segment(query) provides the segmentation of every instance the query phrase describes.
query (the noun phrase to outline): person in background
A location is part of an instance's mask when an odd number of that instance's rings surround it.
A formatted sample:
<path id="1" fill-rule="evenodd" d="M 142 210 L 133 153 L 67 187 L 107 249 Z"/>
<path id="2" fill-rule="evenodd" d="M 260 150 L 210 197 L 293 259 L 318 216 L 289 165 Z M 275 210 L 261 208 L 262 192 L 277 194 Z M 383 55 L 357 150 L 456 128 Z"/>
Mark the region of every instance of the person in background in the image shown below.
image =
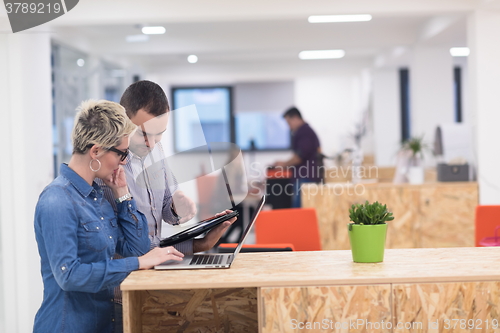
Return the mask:
<path id="1" fill-rule="evenodd" d="M 177 184 L 166 163 L 165 155 L 160 141 L 167 128 L 170 107 L 166 96 L 162 88 L 154 82 L 143 80 L 134 83 L 127 88 L 121 97 L 120 104 L 125 108 L 128 118 L 137 126 L 137 130 L 130 138 L 130 149 L 123 166 L 131 194 L 137 202 L 137 209 L 146 216 L 149 236 L 152 248 L 158 247 L 161 239 L 162 225 L 162 220 L 171 225 L 177 225 L 188 221 L 194 217 L 196 213 L 195 203 L 181 191 L 177 189 Z M 210 250 L 231 225 L 236 221 L 236 217 L 214 228 L 203 237 L 199 239 L 189 240 L 173 246 L 185 255 Z M 122 315 L 121 307 L 122 299 L 120 290 L 116 287 L 115 300 L 117 307 L 117 317 Z M 103 183 L 104 195 L 116 210 L 111 189 Z"/>
<path id="2" fill-rule="evenodd" d="M 323 170 L 322 157 L 319 139 L 313 129 L 304 121 L 300 112 L 296 107 L 290 107 L 283 115 L 289 126 L 292 133 L 291 146 L 293 153 L 292 157 L 288 160 L 275 162 L 274 167 L 284 167 L 289 168 L 292 172 L 293 195 L 292 196 L 292 207 L 295 208 L 301 207 L 300 194 L 300 188 L 303 183 L 314 183 L 321 182 L 323 178 L 322 174 Z"/>
<path id="3" fill-rule="evenodd" d="M 144 215 L 137 210 L 136 201 L 131 197 L 122 165 L 128 153 L 129 138 L 136 128 L 127 117 L 122 106 L 114 102 L 90 100 L 82 103 L 77 114 L 72 134 L 73 153 L 68 165 L 61 165 L 59 176 L 43 190 L 36 205 L 34 224 L 39 253 L 41 258 L 41 271 L 44 287 L 43 302 L 35 317 L 34 333 L 62 332 L 75 333 L 115 332 L 114 288 L 124 280 L 130 272 L 139 269 L 148 269 L 167 260 L 182 260 L 183 254 L 172 247 L 151 249 L 147 231 L 147 221 Z M 117 209 L 116 214 L 107 200 L 103 199 L 103 191 L 94 180 L 98 177 L 103 180 L 112 193 Z M 125 258 L 114 259 L 115 252 Z"/>

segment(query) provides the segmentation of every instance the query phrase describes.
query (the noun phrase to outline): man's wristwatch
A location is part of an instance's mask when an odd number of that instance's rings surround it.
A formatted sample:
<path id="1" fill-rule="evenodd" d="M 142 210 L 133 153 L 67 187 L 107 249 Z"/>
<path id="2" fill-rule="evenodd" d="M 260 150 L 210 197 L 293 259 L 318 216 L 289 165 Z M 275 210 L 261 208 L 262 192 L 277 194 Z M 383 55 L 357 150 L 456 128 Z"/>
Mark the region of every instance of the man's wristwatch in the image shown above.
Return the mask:
<path id="1" fill-rule="evenodd" d="M 124 201 L 132 199 L 132 195 L 129 193 L 128 193 L 123 196 L 116 199 L 115 200 L 117 204 L 122 203 Z"/>
<path id="2" fill-rule="evenodd" d="M 180 222 L 178 221 L 182 218 L 176 213 L 175 208 L 173 201 L 172 202 L 170 207 L 171 209 L 171 211 L 173 215 L 176 220 L 175 222 Z"/>

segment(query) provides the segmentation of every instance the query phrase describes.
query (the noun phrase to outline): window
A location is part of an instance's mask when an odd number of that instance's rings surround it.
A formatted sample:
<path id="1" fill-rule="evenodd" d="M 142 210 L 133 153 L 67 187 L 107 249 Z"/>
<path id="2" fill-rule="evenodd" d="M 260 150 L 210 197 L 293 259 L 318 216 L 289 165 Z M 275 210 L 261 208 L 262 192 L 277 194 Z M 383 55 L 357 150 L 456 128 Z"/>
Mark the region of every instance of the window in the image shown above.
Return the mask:
<path id="1" fill-rule="evenodd" d="M 455 67 L 454 70 L 454 100 L 455 118 L 455 122 L 460 123 L 462 122 L 462 94 L 461 73 L 461 68 L 459 67 Z"/>
<path id="2" fill-rule="evenodd" d="M 184 87 L 182 88 L 172 88 L 172 95 L 174 130 L 174 148 L 176 152 L 185 151 L 212 142 L 234 142 L 234 121 L 231 108 L 232 103 L 230 87 Z M 191 112 L 183 112 L 182 108 L 195 105 L 197 113 Z M 201 125 L 203 134 L 196 130 Z"/>
<path id="3" fill-rule="evenodd" d="M 409 70 L 406 68 L 404 68 L 399 70 L 400 84 L 400 90 L 401 112 L 401 130 L 402 128 L 401 137 L 402 142 L 410 138 L 410 91 Z"/>
<path id="4" fill-rule="evenodd" d="M 187 151 L 211 142 L 230 142 L 235 143 L 243 150 L 277 150 L 290 149 L 290 130 L 282 115 L 287 108 L 293 105 L 294 98 L 294 86 L 293 81 L 284 81 L 282 82 L 263 82 L 241 83 L 236 84 L 232 87 L 219 86 L 211 87 L 173 87 L 172 92 L 172 113 L 174 136 L 174 150 L 178 152 Z"/>

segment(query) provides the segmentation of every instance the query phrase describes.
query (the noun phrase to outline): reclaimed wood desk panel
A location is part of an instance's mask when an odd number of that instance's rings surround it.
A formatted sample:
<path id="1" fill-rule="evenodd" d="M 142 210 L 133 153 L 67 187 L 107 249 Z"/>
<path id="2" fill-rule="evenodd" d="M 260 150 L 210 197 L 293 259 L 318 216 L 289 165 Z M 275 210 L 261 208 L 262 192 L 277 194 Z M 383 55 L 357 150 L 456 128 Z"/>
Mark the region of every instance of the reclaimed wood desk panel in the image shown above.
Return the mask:
<path id="1" fill-rule="evenodd" d="M 286 252 L 278 253 L 241 253 L 230 269 L 174 271 L 135 271 L 120 285 L 123 292 L 125 332 L 195 332 L 256 332 L 295 332 L 291 320 L 306 322 L 325 319 L 339 321 L 370 318 L 377 322 L 393 322 L 418 318 L 428 323 L 445 318 L 467 318 L 479 314 L 491 322 L 500 312 L 500 248 L 460 248 L 388 249 L 383 263 L 367 264 L 352 263 L 351 251 Z M 500 332 L 500 330 L 484 330 L 484 332 Z M 336 331 L 320 329 L 316 332 Z M 172 304 L 177 305 L 165 311 Z"/>
<path id="2" fill-rule="evenodd" d="M 378 201 L 387 205 L 388 209 L 393 212 L 395 219 L 389 223 L 386 248 L 450 247 L 463 247 L 474 246 L 474 219 L 475 209 L 478 204 L 478 185 L 474 182 L 437 182 L 418 185 L 381 183 L 369 184 L 355 184 L 341 183 L 321 185 L 313 184 L 307 184 L 302 187 L 302 206 L 316 208 L 323 250 L 343 250 L 350 249 L 346 226 L 349 222 L 349 209 L 353 203 L 363 203 L 367 200 L 371 202 Z"/>

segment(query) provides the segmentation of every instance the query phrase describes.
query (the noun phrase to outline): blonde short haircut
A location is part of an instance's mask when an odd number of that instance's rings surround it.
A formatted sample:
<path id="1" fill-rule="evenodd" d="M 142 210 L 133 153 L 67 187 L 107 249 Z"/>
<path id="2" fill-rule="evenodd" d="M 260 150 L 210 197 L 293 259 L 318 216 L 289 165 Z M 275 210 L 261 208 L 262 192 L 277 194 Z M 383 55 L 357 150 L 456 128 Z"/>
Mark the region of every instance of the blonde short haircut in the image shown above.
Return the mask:
<path id="1" fill-rule="evenodd" d="M 136 128 L 125 113 L 125 109 L 120 104 L 104 100 L 89 100 L 81 103 L 77 110 L 74 127 L 72 132 L 73 154 L 84 154 L 88 149 L 90 145 L 96 145 L 106 149 L 120 145 L 123 138 L 131 134 Z"/>

